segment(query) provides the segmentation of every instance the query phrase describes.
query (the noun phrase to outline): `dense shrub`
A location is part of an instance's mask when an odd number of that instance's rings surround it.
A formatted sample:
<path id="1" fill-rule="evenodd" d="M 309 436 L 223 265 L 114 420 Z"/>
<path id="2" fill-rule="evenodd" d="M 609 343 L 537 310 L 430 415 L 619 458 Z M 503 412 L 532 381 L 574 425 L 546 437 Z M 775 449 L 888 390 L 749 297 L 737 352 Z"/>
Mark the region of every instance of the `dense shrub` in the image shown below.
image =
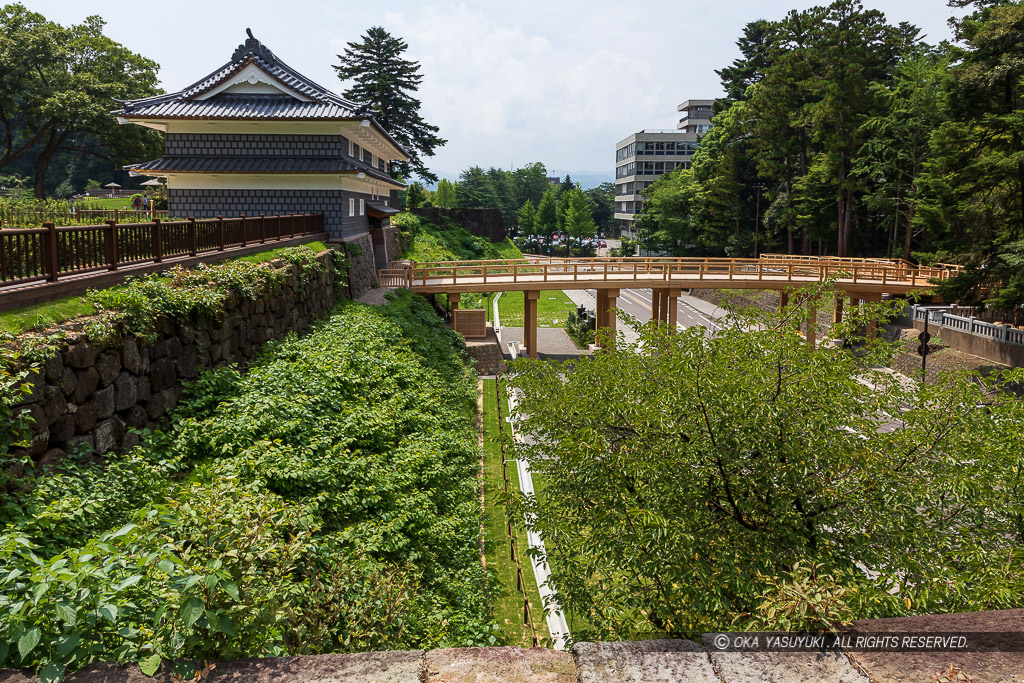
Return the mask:
<path id="1" fill-rule="evenodd" d="M 244 377 L 229 369 L 206 374 L 184 399 L 165 432 L 148 435 L 134 452 L 113 458 L 109 464 L 69 463 L 25 493 L 0 539 L 0 664 L 41 670 L 49 680 L 96 660 L 140 661 L 150 671 L 163 660 L 488 644 L 494 640 L 484 592 L 485 578 L 479 562 L 478 455 L 472 433 L 476 389 L 456 336 L 442 325 L 423 300 L 403 292 L 384 309 L 345 303 L 307 335 L 274 343 Z"/>
<path id="2" fill-rule="evenodd" d="M 446 221 L 444 225 L 437 225 L 410 213 L 403 213 L 395 216 L 391 221 L 410 241 L 407 249 L 400 257 L 421 262 L 437 261 L 495 259 L 515 259 L 522 258 L 522 254 L 507 237 L 503 242 L 493 243 L 489 240 L 472 234 L 459 225 L 451 221 Z"/>

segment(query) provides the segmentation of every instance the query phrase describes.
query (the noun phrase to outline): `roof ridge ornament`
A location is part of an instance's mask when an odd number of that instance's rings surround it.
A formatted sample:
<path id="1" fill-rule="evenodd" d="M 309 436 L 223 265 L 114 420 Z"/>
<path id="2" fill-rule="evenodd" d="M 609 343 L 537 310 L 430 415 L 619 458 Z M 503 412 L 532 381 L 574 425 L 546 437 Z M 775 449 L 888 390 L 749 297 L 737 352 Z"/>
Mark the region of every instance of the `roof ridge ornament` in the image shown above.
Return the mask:
<path id="1" fill-rule="evenodd" d="M 246 32 L 248 37 L 244 43 L 238 46 L 232 56 L 232 61 L 238 61 L 248 56 L 256 56 L 269 63 L 276 63 L 276 58 L 274 54 L 257 39 L 253 35 L 251 29 L 247 27 Z"/>

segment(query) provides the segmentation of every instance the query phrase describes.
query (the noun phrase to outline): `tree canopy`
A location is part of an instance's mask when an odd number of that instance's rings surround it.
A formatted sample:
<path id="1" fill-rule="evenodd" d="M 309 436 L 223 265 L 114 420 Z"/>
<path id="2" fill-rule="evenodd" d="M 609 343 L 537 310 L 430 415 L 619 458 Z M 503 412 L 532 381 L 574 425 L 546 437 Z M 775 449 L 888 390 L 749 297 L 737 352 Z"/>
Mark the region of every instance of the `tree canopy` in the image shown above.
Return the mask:
<path id="1" fill-rule="evenodd" d="M 104 22 L 99 16 L 88 16 L 82 24 L 64 27 L 18 4 L 0 6 L 0 168 L 24 169 L 32 176 L 35 195 L 42 199 L 47 193 L 47 173 L 54 158 L 60 153 L 70 153 L 74 159 L 88 154 L 115 163 L 123 163 L 159 153 L 160 137 L 154 131 L 136 126 L 120 126 L 110 113 L 115 99 L 133 99 L 157 94 L 157 64 L 131 51 L 103 34 Z"/>
<path id="2" fill-rule="evenodd" d="M 923 388 L 870 368 L 884 364 L 893 347 L 881 341 L 868 342 L 859 355 L 826 344 L 812 350 L 797 332 L 808 319 L 808 301 L 820 309 L 830 306 L 834 292 L 825 285 L 802 290 L 782 311 L 736 310 L 712 336 L 701 326 L 670 335 L 664 325 L 644 324 L 635 344 L 620 337 L 614 347 L 566 366 L 531 360 L 515 361 L 508 382 L 520 392 L 517 410 L 522 430 L 533 442 L 516 444 L 516 455 L 529 461 L 540 494 L 515 499 L 516 517 L 526 512 L 530 528 L 544 537 L 552 582 L 576 638 L 625 639 L 653 631 L 672 634 L 775 627 L 785 619 L 791 629 L 834 627 L 851 619 L 1019 606 L 1024 584 L 1024 489 L 1019 448 L 1006 436 L 1024 430 L 1024 402 L 1009 394 L 990 393 L 964 374 L 950 374 Z M 851 310 L 846 320 L 823 336 L 865 341 L 856 331 L 894 311 L 888 302 Z M 1010 379 L 1024 380 L 1024 370 L 987 380 L 989 390 Z"/>
<path id="3" fill-rule="evenodd" d="M 340 79 L 354 82 L 344 93 L 345 97 L 369 105 L 370 111 L 383 128 L 402 144 L 410 158 L 409 162 L 392 162 L 391 174 L 407 179 L 414 173 L 425 181 L 436 182 L 438 177 L 427 169 L 424 158 L 433 156 L 437 148 L 446 144 L 446 140 L 438 136 L 439 128 L 426 122 L 420 114 L 421 102 L 411 94 L 418 91 L 423 78 L 419 63 L 402 57 L 409 45 L 403 40 L 392 36 L 382 27 L 371 27 L 358 42 L 347 43 L 344 53 L 338 56 L 339 64 L 334 67 Z"/>

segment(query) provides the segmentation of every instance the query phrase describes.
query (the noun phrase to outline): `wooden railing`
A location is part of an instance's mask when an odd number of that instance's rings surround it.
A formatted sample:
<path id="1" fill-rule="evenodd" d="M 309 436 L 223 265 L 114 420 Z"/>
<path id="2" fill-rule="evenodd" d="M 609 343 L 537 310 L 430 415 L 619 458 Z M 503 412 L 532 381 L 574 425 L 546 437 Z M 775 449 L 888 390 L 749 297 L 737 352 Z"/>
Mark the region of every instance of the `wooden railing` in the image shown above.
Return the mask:
<path id="1" fill-rule="evenodd" d="M 119 222 L 141 222 L 157 218 L 169 219 L 169 211 L 150 209 L 144 210 L 122 209 L 83 209 L 73 208 L 67 211 L 39 210 L 13 208 L 0 210 L 0 229 L 9 228 L 39 227 L 48 222 L 52 222 L 59 227 L 101 224 L 111 220 Z"/>
<path id="2" fill-rule="evenodd" d="M 415 263 L 406 269 L 382 269 L 379 274 L 389 282 L 386 286 L 402 286 L 414 289 L 452 286 L 475 287 L 483 291 L 524 283 L 547 282 L 552 283 L 610 281 L 678 282 L 683 286 L 695 280 L 760 280 L 766 284 L 782 282 L 804 283 L 836 278 L 845 284 L 893 285 L 904 288 L 931 286 L 931 279 L 944 280 L 956 274 L 952 269 L 919 267 L 890 262 L 862 260 L 856 263 L 819 259 L 805 262 L 792 260 L 705 258 L 632 258 L 547 259 L 542 261 L 504 260 Z"/>
<path id="3" fill-rule="evenodd" d="M 117 223 L 111 219 L 104 225 L 58 227 L 49 222 L 42 228 L 0 230 L 0 287 L 43 281 L 56 282 L 59 278 L 99 270 L 117 270 L 119 266 L 150 262 L 159 263 L 167 259 L 233 249 L 257 243 L 273 242 L 300 236 L 322 233 L 324 229 L 324 214 L 289 214 L 285 215 L 208 219 L 165 222 L 158 219 L 145 223 Z"/>

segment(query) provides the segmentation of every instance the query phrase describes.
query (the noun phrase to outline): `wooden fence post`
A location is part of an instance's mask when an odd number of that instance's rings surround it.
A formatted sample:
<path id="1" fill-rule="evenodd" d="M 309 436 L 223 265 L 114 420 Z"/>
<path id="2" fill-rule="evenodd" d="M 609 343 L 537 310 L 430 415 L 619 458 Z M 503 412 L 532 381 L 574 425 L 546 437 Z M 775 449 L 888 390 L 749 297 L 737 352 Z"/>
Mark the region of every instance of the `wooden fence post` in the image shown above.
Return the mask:
<path id="1" fill-rule="evenodd" d="M 260 228 L 260 243 L 263 244 L 265 243 L 266 231 L 266 225 L 265 214 L 259 214 Z"/>
<path id="2" fill-rule="evenodd" d="M 105 233 L 106 258 L 107 260 L 108 270 L 113 271 L 117 270 L 118 266 L 117 222 L 112 220 L 107 220 L 107 229 Z"/>
<path id="3" fill-rule="evenodd" d="M 217 215 L 218 227 L 218 251 L 225 251 L 225 232 L 224 219 L 222 215 Z"/>
<path id="4" fill-rule="evenodd" d="M 196 219 L 190 216 L 188 219 L 189 224 L 188 231 L 188 244 L 190 256 L 196 256 L 198 251 L 197 238 L 197 232 Z"/>
<path id="5" fill-rule="evenodd" d="M 276 229 L 277 241 L 279 241 L 282 239 L 281 224 L 281 218 L 279 213 L 275 214 Z"/>
<path id="6" fill-rule="evenodd" d="M 119 209 L 114 208 L 114 219 L 115 223 L 119 222 Z"/>
<path id="7" fill-rule="evenodd" d="M 295 234 L 295 216 L 293 212 L 289 212 L 289 225 L 290 237 L 294 238 Z"/>
<path id="8" fill-rule="evenodd" d="M 43 227 L 48 231 L 44 237 L 44 261 L 47 277 L 47 281 L 54 282 L 58 279 L 58 256 L 57 233 L 55 223 L 51 222 L 44 222 Z"/>
<path id="9" fill-rule="evenodd" d="M 153 219 L 153 237 L 154 261 L 158 263 L 162 261 L 163 255 L 163 244 L 162 227 L 159 219 Z"/>
<path id="10" fill-rule="evenodd" d="M 244 247 L 247 245 L 247 222 L 246 217 L 244 213 L 240 214 L 241 224 L 241 246 Z"/>

